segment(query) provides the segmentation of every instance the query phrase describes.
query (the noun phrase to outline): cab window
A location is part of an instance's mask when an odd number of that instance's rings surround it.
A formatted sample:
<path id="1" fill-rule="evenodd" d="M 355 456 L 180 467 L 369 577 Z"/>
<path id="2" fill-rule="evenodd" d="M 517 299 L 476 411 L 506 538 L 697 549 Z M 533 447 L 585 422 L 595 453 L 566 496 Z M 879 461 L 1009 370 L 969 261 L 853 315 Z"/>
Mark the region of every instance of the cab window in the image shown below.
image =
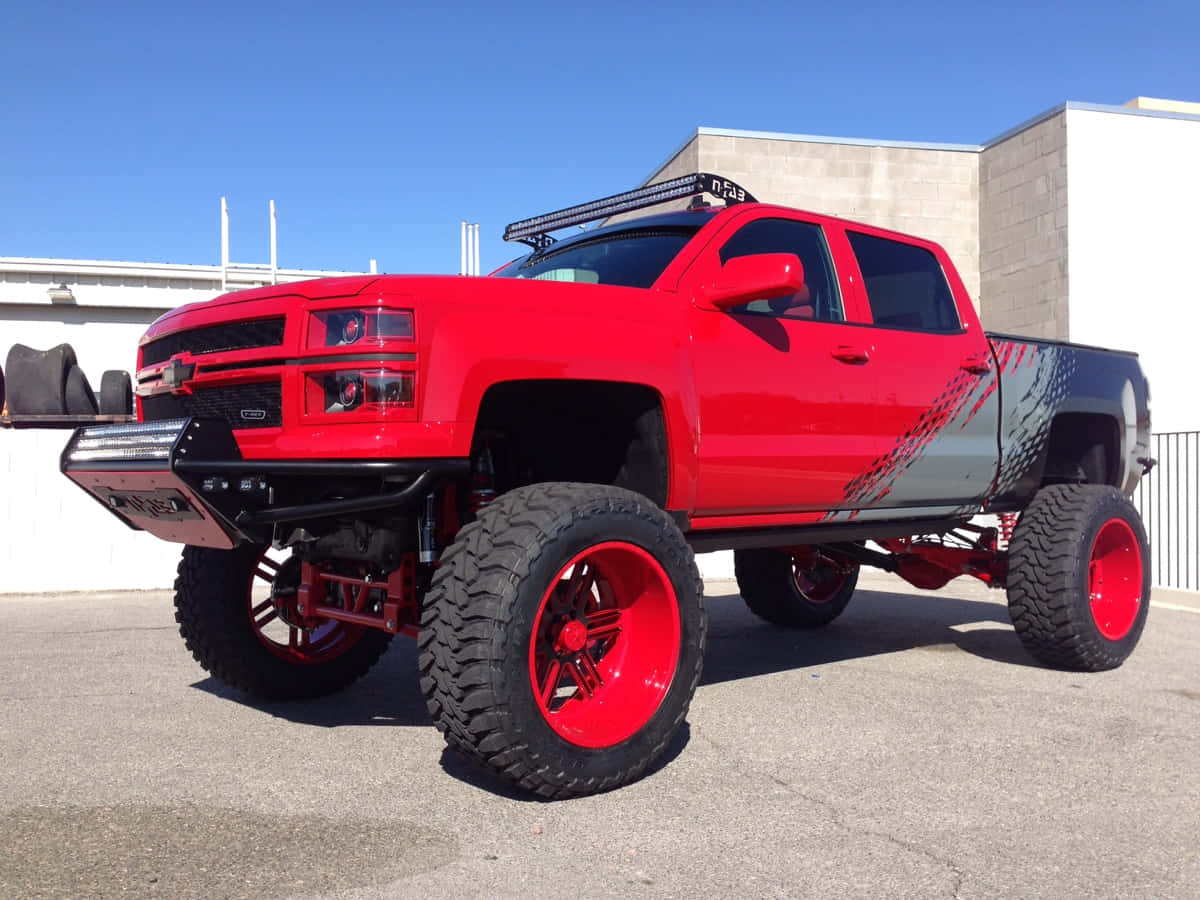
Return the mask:
<path id="1" fill-rule="evenodd" d="M 859 265 L 875 325 L 891 328 L 946 333 L 957 333 L 963 330 L 956 306 L 943 271 L 935 255 L 927 249 L 897 241 L 870 235 L 848 231 L 847 236 Z"/>
<path id="2" fill-rule="evenodd" d="M 779 298 L 759 300 L 734 308 L 732 312 L 832 322 L 844 322 L 844 313 L 837 282 L 826 242 L 820 226 L 788 219 L 764 218 L 749 223 L 736 232 L 719 250 L 721 263 L 739 256 L 770 253 L 791 253 L 798 257 L 803 268 L 805 287 L 798 293 Z"/>

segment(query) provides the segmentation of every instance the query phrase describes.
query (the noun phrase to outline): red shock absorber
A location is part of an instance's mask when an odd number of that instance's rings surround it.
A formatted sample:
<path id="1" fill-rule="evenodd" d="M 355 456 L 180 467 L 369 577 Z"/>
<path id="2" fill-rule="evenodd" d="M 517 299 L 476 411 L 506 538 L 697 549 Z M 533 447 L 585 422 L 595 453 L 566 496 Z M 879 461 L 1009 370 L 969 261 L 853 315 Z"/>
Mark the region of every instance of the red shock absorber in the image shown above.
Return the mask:
<path id="1" fill-rule="evenodd" d="M 998 543 L 999 549 L 1007 549 L 1012 537 L 1020 513 L 1009 512 L 999 514 L 999 539 Z"/>
<path id="2" fill-rule="evenodd" d="M 471 489 L 468 500 L 469 513 L 474 516 L 496 499 L 497 493 L 494 487 L 494 468 L 491 450 L 489 444 L 484 444 L 480 451 L 476 454 L 472 461 L 472 478 Z"/>

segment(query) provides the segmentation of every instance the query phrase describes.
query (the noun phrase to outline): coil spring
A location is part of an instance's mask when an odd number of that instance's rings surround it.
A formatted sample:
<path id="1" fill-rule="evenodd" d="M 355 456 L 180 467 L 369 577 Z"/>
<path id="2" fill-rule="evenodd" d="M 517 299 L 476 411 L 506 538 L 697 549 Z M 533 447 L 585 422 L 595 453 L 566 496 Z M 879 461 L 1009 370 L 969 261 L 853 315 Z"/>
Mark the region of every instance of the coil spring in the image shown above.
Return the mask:
<path id="1" fill-rule="evenodd" d="M 1019 513 L 1001 513 L 999 516 L 999 547 L 1003 549 L 1007 548 L 1011 540 L 1019 517 Z"/>

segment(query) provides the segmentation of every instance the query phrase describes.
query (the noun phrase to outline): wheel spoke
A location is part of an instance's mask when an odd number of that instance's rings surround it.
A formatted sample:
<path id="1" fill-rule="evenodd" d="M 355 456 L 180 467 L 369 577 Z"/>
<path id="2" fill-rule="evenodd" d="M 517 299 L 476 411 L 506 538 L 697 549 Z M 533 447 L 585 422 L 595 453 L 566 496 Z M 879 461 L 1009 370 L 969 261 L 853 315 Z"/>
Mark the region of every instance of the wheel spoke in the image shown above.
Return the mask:
<path id="1" fill-rule="evenodd" d="M 255 576 L 269 583 L 274 582 L 275 575 L 273 571 L 266 571 L 262 568 L 256 568 L 254 572 Z"/>
<path id="2" fill-rule="evenodd" d="M 552 659 L 549 664 L 541 686 L 540 685 L 539 692 L 542 703 L 548 707 L 554 698 L 555 692 L 559 682 L 562 670 L 562 665 L 560 661 L 556 659 Z"/>
<path id="3" fill-rule="evenodd" d="M 273 608 L 260 617 L 254 618 L 254 626 L 260 630 L 266 625 L 278 617 L 278 612 Z"/>
<path id="4" fill-rule="evenodd" d="M 602 640 L 613 637 L 620 633 L 622 613 L 620 609 L 605 609 L 594 612 L 584 619 L 588 630 L 588 641 Z"/>
<path id="5" fill-rule="evenodd" d="M 272 599 L 267 599 L 251 610 L 251 614 L 252 618 L 256 618 L 265 610 L 271 607 L 273 603 Z"/>
<path id="6" fill-rule="evenodd" d="M 590 699 L 604 683 L 590 656 L 586 651 L 581 653 L 573 660 L 565 665 L 567 669 L 585 697 Z"/>
<path id="7" fill-rule="evenodd" d="M 570 676 L 577 686 L 581 695 L 585 698 L 591 698 L 593 691 L 587 682 L 586 677 L 580 669 L 576 661 L 572 661 L 564 664 L 563 668 Z"/>
<path id="8" fill-rule="evenodd" d="M 278 571 L 280 564 L 263 555 L 259 561 L 260 564 L 266 566 L 273 571 Z"/>
<path id="9" fill-rule="evenodd" d="M 590 589 L 590 567 L 586 559 L 579 561 L 574 567 L 569 577 L 566 589 L 565 604 L 570 609 L 574 609 L 581 594 Z M 586 581 L 588 587 L 584 587 Z"/>
<path id="10" fill-rule="evenodd" d="M 299 629 L 295 626 L 289 626 L 289 647 L 295 650 L 298 646 L 298 639 Z"/>

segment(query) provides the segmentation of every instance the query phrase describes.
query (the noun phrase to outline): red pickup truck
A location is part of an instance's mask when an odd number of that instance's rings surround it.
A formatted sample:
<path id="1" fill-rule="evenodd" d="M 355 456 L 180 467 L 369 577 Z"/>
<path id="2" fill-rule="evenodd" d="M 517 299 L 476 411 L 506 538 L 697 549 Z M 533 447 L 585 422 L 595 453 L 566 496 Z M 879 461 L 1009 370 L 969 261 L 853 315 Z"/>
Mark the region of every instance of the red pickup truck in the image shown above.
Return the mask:
<path id="1" fill-rule="evenodd" d="M 1098 670 L 1119 665 L 1137 644 L 1149 607 L 1148 539 L 1128 496 L 1148 467 L 1148 387 L 1134 354 L 985 334 L 954 266 L 938 244 L 862 224 L 758 202 L 732 182 L 701 172 L 516 223 L 504 235 L 532 249 L 488 278 L 373 276 L 321 280 L 239 292 L 165 314 L 140 341 L 136 422 L 79 428 L 62 454 L 62 470 L 130 526 L 185 545 L 176 585 L 177 620 L 190 651 L 213 676 L 261 698 L 309 697 L 341 688 L 368 671 L 397 632 L 418 637 L 420 681 L 433 720 L 451 745 L 500 778 L 549 798 L 615 788 L 642 775 L 680 727 L 700 675 L 707 621 L 693 552 L 732 548 L 740 591 L 753 613 L 785 627 L 823 626 L 847 607 L 861 565 L 878 566 L 927 589 L 966 573 L 1007 591 L 1016 633 L 1037 660 L 1067 669 Z M 978 512 L 1021 514 L 1012 534 L 973 521 Z M 629 212 L 694 196 L 688 210 L 630 218 Z"/>

